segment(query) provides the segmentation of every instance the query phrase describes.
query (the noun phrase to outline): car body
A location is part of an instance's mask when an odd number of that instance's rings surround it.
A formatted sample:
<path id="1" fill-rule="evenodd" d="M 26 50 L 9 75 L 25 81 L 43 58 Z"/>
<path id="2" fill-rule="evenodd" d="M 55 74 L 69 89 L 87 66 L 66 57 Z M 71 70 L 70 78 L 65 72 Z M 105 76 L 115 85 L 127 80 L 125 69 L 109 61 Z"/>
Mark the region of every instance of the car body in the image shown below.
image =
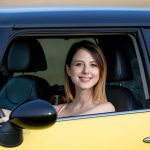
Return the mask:
<path id="1" fill-rule="evenodd" d="M 56 91 L 54 95 L 55 101 L 49 101 L 55 105 L 60 102 L 57 96 L 61 96 L 61 87 L 63 87 L 64 81 L 64 75 L 63 70 L 66 54 L 70 46 L 76 41 L 84 39 L 90 40 L 100 45 L 104 51 L 111 49 L 112 54 L 108 54 L 108 71 L 112 71 L 115 64 L 109 61 L 114 55 L 116 49 L 119 49 L 119 52 L 127 57 L 127 61 L 131 67 L 133 75 L 124 81 L 118 79 L 118 75 L 115 82 L 109 82 L 108 85 L 114 88 L 114 86 L 126 88 L 132 92 L 139 105 L 139 107 L 132 109 L 126 109 L 110 113 L 96 114 L 58 118 L 52 126 L 45 128 L 41 125 L 41 128 L 36 129 L 36 125 L 24 127 L 22 135 L 23 135 L 23 141 L 16 145 L 4 145 L 0 147 L 1 150 L 9 149 L 18 150 L 23 150 L 34 149 L 39 150 L 43 149 L 64 150 L 70 149 L 74 150 L 78 149 L 87 150 L 97 150 L 101 149 L 114 150 L 129 150 L 133 149 L 140 150 L 148 150 L 150 147 L 150 133 L 149 129 L 150 121 L 150 111 L 149 107 L 150 89 L 150 9 L 146 8 L 95 7 L 77 7 L 62 7 L 11 7 L 0 9 L 0 48 L 1 80 L 7 79 L 7 81 L 3 82 L 1 86 L 3 90 L 8 79 L 13 75 L 17 76 L 16 72 L 9 72 L 6 61 L 10 46 L 18 37 L 30 37 L 38 39 L 45 53 L 48 66 L 46 71 L 37 72 L 37 75 L 47 80 L 50 85 Z M 18 115 L 15 115 L 15 111 L 20 108 L 20 110 L 24 108 L 19 105 L 12 113 L 10 120 L 19 126 L 23 126 L 12 120 Z M 123 95 L 118 91 L 113 95 L 117 95 L 121 98 L 116 101 L 120 103 L 120 107 L 123 105 L 122 100 L 127 94 Z M 40 113 L 40 108 L 38 104 L 38 108 L 32 107 Z M 127 72 L 129 71 L 129 67 L 125 64 Z M 30 112 L 30 107 L 26 107 L 27 111 Z M 51 87 L 48 93 L 51 93 Z M 34 54 L 37 55 L 36 49 Z M 9 139 L 9 135 L 5 140 Z"/>

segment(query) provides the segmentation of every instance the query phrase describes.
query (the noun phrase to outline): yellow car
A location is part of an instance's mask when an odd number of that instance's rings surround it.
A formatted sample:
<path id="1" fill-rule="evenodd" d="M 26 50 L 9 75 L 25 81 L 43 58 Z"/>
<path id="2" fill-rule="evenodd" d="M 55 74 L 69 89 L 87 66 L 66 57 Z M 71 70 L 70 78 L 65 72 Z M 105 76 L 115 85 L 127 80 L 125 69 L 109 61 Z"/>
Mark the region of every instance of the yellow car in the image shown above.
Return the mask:
<path id="1" fill-rule="evenodd" d="M 0 108 L 12 109 L 10 120 L 0 125 L 0 150 L 51 150 L 118 150 L 149 150 L 150 148 L 150 60 L 150 9 L 146 8 L 92 7 L 77 7 L 73 6 L 49 7 L 9 7 L 0 9 Z M 99 45 L 102 49 L 106 57 L 108 68 L 106 91 L 108 99 L 116 108 L 116 112 L 74 116 L 58 118 L 57 113 L 53 105 L 57 105 L 63 103 L 64 91 L 64 61 L 69 48 L 75 42 L 84 39 L 91 41 Z"/>

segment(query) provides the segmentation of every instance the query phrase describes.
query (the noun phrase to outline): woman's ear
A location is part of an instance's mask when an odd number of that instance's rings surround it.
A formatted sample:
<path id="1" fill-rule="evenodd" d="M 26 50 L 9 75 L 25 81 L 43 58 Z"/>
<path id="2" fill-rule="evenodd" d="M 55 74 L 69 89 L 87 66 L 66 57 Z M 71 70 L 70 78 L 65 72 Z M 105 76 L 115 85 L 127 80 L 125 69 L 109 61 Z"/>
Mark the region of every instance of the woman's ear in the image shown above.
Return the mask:
<path id="1" fill-rule="evenodd" d="M 70 75 L 71 77 L 71 74 L 70 69 L 68 65 L 66 65 L 66 71 L 69 77 Z"/>

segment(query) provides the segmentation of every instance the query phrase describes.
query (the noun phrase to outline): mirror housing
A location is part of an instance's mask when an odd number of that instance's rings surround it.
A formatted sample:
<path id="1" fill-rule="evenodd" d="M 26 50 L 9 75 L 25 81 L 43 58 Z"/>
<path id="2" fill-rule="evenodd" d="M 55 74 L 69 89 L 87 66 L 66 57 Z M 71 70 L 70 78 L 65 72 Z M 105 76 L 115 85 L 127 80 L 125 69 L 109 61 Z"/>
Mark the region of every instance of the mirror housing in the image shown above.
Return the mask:
<path id="1" fill-rule="evenodd" d="M 10 122 L 11 122 L 16 125 L 22 128 L 30 128 L 34 129 L 38 128 L 43 128 L 48 127 L 52 125 L 56 122 L 57 118 L 57 111 L 55 109 L 48 101 L 40 99 L 34 99 L 36 100 L 32 100 L 19 105 L 15 108 L 12 111 L 10 117 Z"/>
<path id="2" fill-rule="evenodd" d="M 9 147 L 15 147 L 19 145 L 23 142 L 23 137 L 22 128 L 26 128 L 31 129 L 29 128 L 36 129 L 48 127 L 52 125 L 56 122 L 57 117 L 57 113 L 54 107 L 47 101 L 41 99 L 37 99 L 35 100 L 29 101 L 21 104 L 16 107 L 16 108 L 12 110 L 10 117 L 10 120 L 3 124 L 2 125 L 0 128 L 0 146 Z"/>

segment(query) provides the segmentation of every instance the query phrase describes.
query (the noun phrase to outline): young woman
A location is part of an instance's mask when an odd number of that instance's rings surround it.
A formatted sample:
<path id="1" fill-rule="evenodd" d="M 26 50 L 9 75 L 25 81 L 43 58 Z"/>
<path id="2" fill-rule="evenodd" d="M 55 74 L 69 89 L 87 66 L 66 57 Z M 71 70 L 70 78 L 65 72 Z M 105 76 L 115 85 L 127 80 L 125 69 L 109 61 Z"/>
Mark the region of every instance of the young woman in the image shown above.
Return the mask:
<path id="1" fill-rule="evenodd" d="M 73 44 L 69 51 L 66 59 L 65 68 L 65 86 L 66 98 L 66 102 L 67 103 L 56 106 L 56 110 L 58 111 L 58 117 L 72 116 L 90 114 L 101 113 L 110 112 L 114 112 L 115 110 L 114 106 L 109 102 L 107 100 L 105 92 L 105 87 L 106 77 L 107 67 L 105 58 L 100 48 L 93 43 L 89 41 L 84 40 Z"/>

